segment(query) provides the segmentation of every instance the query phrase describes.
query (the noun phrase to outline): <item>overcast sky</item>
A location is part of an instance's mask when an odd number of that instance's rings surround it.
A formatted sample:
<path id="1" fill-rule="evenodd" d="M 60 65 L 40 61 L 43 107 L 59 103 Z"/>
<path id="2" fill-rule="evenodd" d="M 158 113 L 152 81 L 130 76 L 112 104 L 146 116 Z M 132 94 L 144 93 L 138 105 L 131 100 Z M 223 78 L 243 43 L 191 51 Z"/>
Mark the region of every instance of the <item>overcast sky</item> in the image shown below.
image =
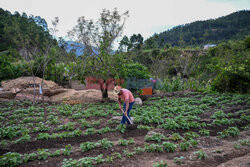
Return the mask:
<path id="1" fill-rule="evenodd" d="M 81 16 L 85 16 L 89 19 L 98 19 L 103 8 L 112 10 L 116 7 L 122 13 L 129 9 L 130 16 L 126 23 L 123 35 L 131 36 L 133 34 L 141 33 L 144 38 L 145 39 L 152 35 L 166 30 L 171 27 L 200 20 L 204 20 L 221 17 L 239 10 L 250 9 L 250 0 L 0 0 L 0 7 L 13 13 L 17 10 L 21 15 L 24 11 L 28 16 L 31 15 L 40 16 L 46 20 L 49 26 L 51 25 L 51 20 L 58 16 L 60 20 L 58 27 L 59 31 L 57 34 L 58 37 L 65 37 L 68 31 L 72 29 L 76 24 L 77 18 Z"/>

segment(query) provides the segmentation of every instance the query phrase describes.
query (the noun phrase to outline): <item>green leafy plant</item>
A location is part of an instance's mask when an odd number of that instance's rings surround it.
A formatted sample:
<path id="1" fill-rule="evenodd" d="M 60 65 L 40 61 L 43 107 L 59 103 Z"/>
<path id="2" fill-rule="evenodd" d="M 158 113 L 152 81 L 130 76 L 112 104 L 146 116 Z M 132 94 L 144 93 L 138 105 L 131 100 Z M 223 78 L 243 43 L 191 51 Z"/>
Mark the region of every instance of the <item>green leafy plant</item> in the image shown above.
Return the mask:
<path id="1" fill-rule="evenodd" d="M 197 155 L 197 158 L 201 160 L 201 159 L 205 159 L 207 156 L 207 154 L 202 150 L 198 150 L 200 151 L 194 152 L 194 155 Z"/>
<path id="2" fill-rule="evenodd" d="M 234 145 L 235 150 L 236 149 L 240 149 L 241 145 L 239 143 L 235 142 Z"/>
<path id="3" fill-rule="evenodd" d="M 115 128 L 122 133 L 124 133 L 126 130 L 126 125 L 124 124 L 120 124 Z"/>
<path id="4" fill-rule="evenodd" d="M 175 157 L 173 161 L 174 161 L 174 163 L 178 164 L 176 165 L 181 165 L 183 163 L 184 157 L 182 156 L 178 157 Z"/>
<path id="5" fill-rule="evenodd" d="M 2 140 L 0 143 L 0 144 L 2 147 L 6 147 L 8 144 L 9 143 L 5 140 Z"/>
<path id="6" fill-rule="evenodd" d="M 23 157 L 23 162 L 26 163 L 29 161 L 35 160 L 37 156 L 36 153 L 31 153 L 29 154 L 24 154 Z"/>
<path id="7" fill-rule="evenodd" d="M 107 156 L 105 160 L 107 163 L 113 163 L 113 161 L 114 157 L 112 156 Z"/>
<path id="8" fill-rule="evenodd" d="M 75 167 L 79 166 L 79 162 L 77 160 L 73 160 L 72 158 L 68 159 L 64 159 L 62 165 L 62 167 Z"/>
<path id="9" fill-rule="evenodd" d="M 182 151 L 187 151 L 191 145 L 190 144 L 189 142 L 181 142 L 179 145 Z"/>
<path id="10" fill-rule="evenodd" d="M 183 140 L 183 137 L 178 133 L 173 133 L 169 138 L 169 139 L 174 141 Z"/>
<path id="11" fill-rule="evenodd" d="M 221 131 L 223 132 L 218 132 L 219 136 L 220 134 L 219 138 L 224 138 L 230 136 L 235 137 L 239 135 L 240 131 L 237 127 L 229 127 L 228 129 Z"/>
<path id="12" fill-rule="evenodd" d="M 102 134 L 112 131 L 112 129 L 108 127 L 104 127 L 106 128 L 103 128 L 99 130 L 98 131 L 99 134 Z"/>
<path id="13" fill-rule="evenodd" d="M 129 152 L 128 148 L 127 150 L 126 148 L 123 152 L 126 156 L 126 157 L 130 158 L 134 156 L 135 154 L 135 152 Z"/>
<path id="14" fill-rule="evenodd" d="M 157 162 L 152 165 L 155 167 L 167 167 L 167 162 L 165 161 L 160 160 L 162 161 L 158 162 Z"/>
<path id="15" fill-rule="evenodd" d="M 119 139 L 118 141 L 118 145 L 125 146 L 129 145 L 128 144 L 127 140 L 123 139 Z"/>
<path id="16" fill-rule="evenodd" d="M 207 137 L 210 136 L 210 130 L 205 129 L 201 129 L 200 131 L 199 129 L 199 133 L 202 135 Z"/>
<path id="17" fill-rule="evenodd" d="M 173 143 L 167 142 L 163 142 L 162 144 L 164 148 L 167 152 L 174 152 L 177 147 L 177 145 Z"/>
<path id="18" fill-rule="evenodd" d="M 244 139 L 237 141 L 243 146 L 250 146 L 250 140 L 248 139 Z"/>
<path id="19" fill-rule="evenodd" d="M 111 147 L 113 147 L 114 143 L 113 145 L 113 142 L 107 140 L 107 138 L 105 138 L 97 142 L 101 145 L 102 148 L 107 149 Z"/>
<path id="20" fill-rule="evenodd" d="M 184 134 L 184 138 L 187 140 L 197 138 L 200 136 L 195 132 L 185 132 Z"/>
<path id="21" fill-rule="evenodd" d="M 146 135 L 145 137 L 145 141 L 155 141 L 159 143 L 162 142 L 160 141 L 166 139 L 167 138 L 163 135 L 159 133 L 153 133 L 153 134 L 149 136 L 150 135 Z"/>
<path id="22" fill-rule="evenodd" d="M 70 155 L 72 150 L 72 146 L 69 144 L 68 146 L 67 144 L 63 150 L 63 155 L 67 155 L 66 156 Z"/>
<path id="23" fill-rule="evenodd" d="M 51 157 L 54 157 L 62 155 L 61 154 L 61 149 L 57 150 L 51 154 Z"/>
<path id="24" fill-rule="evenodd" d="M 93 149 L 97 147 L 97 144 L 93 142 L 85 142 L 80 144 L 80 149 L 81 147 L 82 152 L 85 152 L 89 150 Z"/>
<path id="25" fill-rule="evenodd" d="M 227 117 L 227 113 L 226 115 L 223 111 L 218 111 L 214 113 L 211 117 L 211 118 L 218 119 L 224 118 Z"/>
<path id="26" fill-rule="evenodd" d="M 45 140 L 43 139 L 47 140 L 51 137 L 50 136 L 48 133 L 39 133 L 37 137 L 38 140 Z"/>
<path id="27" fill-rule="evenodd" d="M 115 152 L 110 155 L 113 156 L 115 158 L 117 158 L 122 159 L 122 155 L 118 152 Z"/>
<path id="28" fill-rule="evenodd" d="M 23 136 L 15 141 L 15 143 L 23 143 L 27 142 L 31 140 L 31 138 L 29 134 L 27 134 Z"/>
<path id="29" fill-rule="evenodd" d="M 77 129 L 72 132 L 73 134 L 73 136 L 81 136 L 82 135 L 82 131 L 79 129 Z"/>
<path id="30" fill-rule="evenodd" d="M 89 128 L 85 131 L 84 135 L 91 135 L 96 133 L 96 129 L 94 128 Z"/>
<path id="31" fill-rule="evenodd" d="M 144 148 L 146 152 L 163 152 L 163 149 L 162 145 L 156 144 L 150 144 L 152 145 L 146 144 Z"/>
<path id="32" fill-rule="evenodd" d="M 192 147 L 198 147 L 196 146 L 200 143 L 198 141 L 194 139 L 190 139 L 188 142 L 190 143 Z"/>
<path id="33" fill-rule="evenodd" d="M 149 130 L 153 129 L 153 127 L 145 125 L 138 125 L 137 128 L 140 129 L 144 129 L 149 131 Z"/>
<path id="34" fill-rule="evenodd" d="M 0 128 L 0 138 L 2 138 L 6 137 L 10 139 L 11 139 L 17 136 L 17 130 L 16 129 L 18 128 L 15 127 L 10 126 L 6 127 Z"/>
<path id="35" fill-rule="evenodd" d="M 13 153 L 11 152 L 9 152 L 7 153 L 2 156 L 1 155 L 0 162 L 0 166 L 16 166 L 21 164 L 22 162 L 22 155 L 18 153 L 13 152 Z"/>
<path id="36" fill-rule="evenodd" d="M 161 125 L 161 127 L 167 130 L 175 130 L 179 128 L 180 128 L 180 125 L 178 123 L 177 124 L 175 120 L 168 118 L 165 120 L 165 123 Z"/>
<path id="37" fill-rule="evenodd" d="M 98 155 L 95 159 L 96 163 L 99 164 L 105 162 L 105 159 L 103 159 L 103 154 Z"/>
<path id="38" fill-rule="evenodd" d="M 49 157 L 47 156 L 50 156 L 50 152 L 49 154 L 48 149 L 38 149 L 37 151 L 37 155 L 39 160 L 45 160 Z"/>
<path id="39" fill-rule="evenodd" d="M 134 150 L 136 154 L 141 154 L 146 150 L 144 148 L 138 147 L 134 147 L 133 150 Z"/>

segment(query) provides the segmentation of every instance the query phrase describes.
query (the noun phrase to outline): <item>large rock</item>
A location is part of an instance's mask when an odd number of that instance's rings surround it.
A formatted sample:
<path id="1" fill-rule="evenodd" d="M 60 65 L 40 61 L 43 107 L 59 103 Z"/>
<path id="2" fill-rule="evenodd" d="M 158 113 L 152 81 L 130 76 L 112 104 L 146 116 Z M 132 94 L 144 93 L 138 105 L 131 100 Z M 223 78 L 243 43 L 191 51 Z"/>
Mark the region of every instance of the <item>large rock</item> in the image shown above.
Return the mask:
<path id="1" fill-rule="evenodd" d="M 20 93 L 20 89 L 18 88 L 11 88 L 11 92 L 14 94 L 18 93 L 19 91 Z"/>
<path id="2" fill-rule="evenodd" d="M 141 98 L 135 98 L 135 103 L 134 104 L 138 105 L 142 105 L 142 101 Z"/>

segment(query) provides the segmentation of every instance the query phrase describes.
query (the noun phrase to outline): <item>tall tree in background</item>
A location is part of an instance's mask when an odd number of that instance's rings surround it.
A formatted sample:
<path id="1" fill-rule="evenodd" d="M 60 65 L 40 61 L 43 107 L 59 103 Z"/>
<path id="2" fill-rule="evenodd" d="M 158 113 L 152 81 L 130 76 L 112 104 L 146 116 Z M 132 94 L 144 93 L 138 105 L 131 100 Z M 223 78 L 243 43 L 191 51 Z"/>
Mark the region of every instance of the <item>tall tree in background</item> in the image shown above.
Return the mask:
<path id="1" fill-rule="evenodd" d="M 140 50 L 143 44 L 143 36 L 142 38 L 141 34 L 136 34 L 138 35 L 134 34 L 130 37 L 131 48 L 129 49 L 134 50 Z"/>
<path id="2" fill-rule="evenodd" d="M 118 47 L 119 51 L 124 52 L 124 51 L 127 52 L 131 46 L 130 47 L 131 44 L 129 38 L 125 35 L 119 43 L 119 49 Z"/>
<path id="3" fill-rule="evenodd" d="M 119 50 L 123 52 L 124 51 L 137 51 L 141 49 L 143 44 L 143 38 L 141 34 L 134 34 L 129 38 L 125 35 L 122 39 L 119 44 Z"/>
<path id="4" fill-rule="evenodd" d="M 98 77 L 97 78 L 102 80 L 101 82 L 99 79 L 99 83 L 103 98 L 108 98 L 108 91 L 107 91 L 109 83 L 109 78 L 119 78 L 119 72 L 121 71 L 118 69 L 123 67 L 122 58 L 119 56 L 112 55 L 112 47 L 116 38 L 121 36 L 124 26 L 125 22 L 128 17 L 128 10 L 124 13 L 120 14 L 119 13 L 116 8 L 112 11 L 110 11 L 105 9 L 101 12 L 100 17 L 98 21 L 94 23 L 94 20 L 88 20 L 83 16 L 77 20 L 78 24 L 67 34 L 71 37 L 84 45 L 84 53 L 83 63 L 87 63 L 84 70 L 85 72 L 80 74 L 82 75 Z"/>

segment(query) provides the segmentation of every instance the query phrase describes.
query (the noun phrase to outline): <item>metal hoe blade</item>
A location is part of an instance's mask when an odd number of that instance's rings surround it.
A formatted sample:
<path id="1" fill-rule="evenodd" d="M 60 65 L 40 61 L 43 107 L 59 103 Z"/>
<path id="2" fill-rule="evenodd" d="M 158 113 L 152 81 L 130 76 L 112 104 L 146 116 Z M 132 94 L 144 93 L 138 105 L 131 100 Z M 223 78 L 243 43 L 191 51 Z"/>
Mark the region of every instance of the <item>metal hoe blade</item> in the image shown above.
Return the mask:
<path id="1" fill-rule="evenodd" d="M 132 120 L 126 115 L 125 114 L 124 110 L 122 110 L 123 114 L 126 116 L 130 123 L 131 124 L 133 124 Z"/>

